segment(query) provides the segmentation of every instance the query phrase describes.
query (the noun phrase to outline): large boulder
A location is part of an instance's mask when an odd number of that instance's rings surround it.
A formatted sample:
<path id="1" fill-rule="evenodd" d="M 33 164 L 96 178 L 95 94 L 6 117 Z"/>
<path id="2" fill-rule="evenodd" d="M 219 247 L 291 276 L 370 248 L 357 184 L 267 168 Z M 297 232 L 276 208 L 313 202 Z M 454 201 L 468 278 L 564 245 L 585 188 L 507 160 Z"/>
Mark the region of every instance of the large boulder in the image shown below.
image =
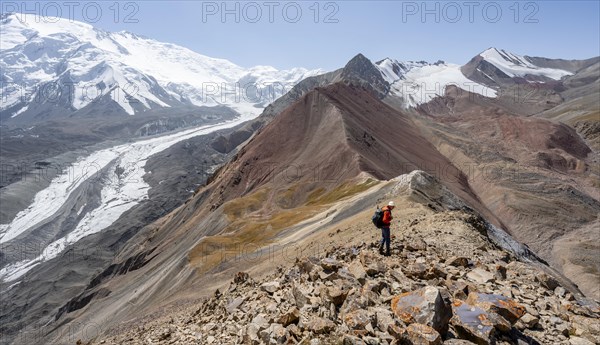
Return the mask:
<path id="1" fill-rule="evenodd" d="M 475 305 L 486 311 L 495 313 L 503 317 L 512 324 L 522 317 L 526 312 L 525 308 L 517 303 L 513 300 L 504 296 L 495 294 L 486 294 L 473 292 L 468 295 L 466 302 L 471 305 Z"/>
<path id="2" fill-rule="evenodd" d="M 365 270 L 367 275 L 371 276 L 375 276 L 384 273 L 387 269 L 386 264 L 382 261 L 380 256 L 377 256 L 370 252 L 361 252 L 359 258 L 361 263 Z"/>
<path id="3" fill-rule="evenodd" d="M 329 258 L 322 259 L 320 264 L 322 268 L 326 271 L 337 271 L 342 265 L 338 260 L 331 258 L 327 257 Z"/>
<path id="4" fill-rule="evenodd" d="M 263 343 L 268 344 L 283 344 L 289 336 L 289 334 L 285 328 L 280 324 L 274 323 L 264 330 L 259 332 L 260 337 Z"/>
<path id="5" fill-rule="evenodd" d="M 340 315 L 344 315 L 355 310 L 362 309 L 366 309 L 369 305 L 369 299 L 362 294 L 361 290 L 356 288 L 352 288 L 348 294 L 343 304 L 340 308 Z"/>
<path id="6" fill-rule="evenodd" d="M 342 306 L 352 286 L 342 283 L 338 283 L 338 284 L 328 287 L 324 290 L 324 299 L 332 303 L 337 307 Z"/>
<path id="7" fill-rule="evenodd" d="M 357 261 L 355 261 L 349 265 L 348 269 L 352 276 L 358 280 L 361 284 L 364 284 L 366 280 L 367 276 L 367 275 L 366 271 L 361 263 Z"/>
<path id="8" fill-rule="evenodd" d="M 493 294 L 486 294 L 471 292 L 466 301 L 455 300 L 452 306 L 453 315 L 451 322 L 460 337 L 468 339 L 478 344 L 488 344 L 492 342 L 497 332 L 507 332 L 511 330 L 512 324 L 525 314 L 525 308 L 505 296 Z"/>
<path id="9" fill-rule="evenodd" d="M 241 297 L 238 297 L 234 299 L 226 305 L 226 310 L 228 313 L 232 313 L 233 312 L 241 306 L 245 299 Z"/>
<path id="10" fill-rule="evenodd" d="M 541 285 L 549 290 L 555 290 L 558 286 L 559 288 L 560 284 L 557 279 L 545 273 L 540 273 L 535 276 L 535 281 L 539 282 L 540 284 Z"/>
<path id="11" fill-rule="evenodd" d="M 393 298 L 391 302 L 392 310 L 397 317 L 407 324 L 418 323 L 426 325 L 431 327 L 444 336 L 448 329 L 448 323 L 452 315 L 451 308 L 442 296 L 441 292 L 438 288 L 431 286 L 427 286 L 415 291 L 404 293 Z"/>
<path id="12" fill-rule="evenodd" d="M 270 281 L 272 282 L 267 282 L 262 284 L 260 289 L 270 294 L 272 294 L 279 290 L 280 286 L 279 282 L 275 281 Z"/>
<path id="13" fill-rule="evenodd" d="M 590 342 L 600 343 L 600 321 L 596 318 L 590 318 L 578 315 L 573 315 L 571 318 L 571 323 L 570 332 L 572 335 L 588 339 Z"/>
<path id="14" fill-rule="evenodd" d="M 469 339 L 477 344 L 484 345 L 490 344 L 496 331 L 494 322 L 490 320 L 489 313 L 478 307 L 470 305 L 458 300 L 453 303 L 452 308 L 453 312 L 451 323 L 458 334 L 462 338 Z"/>
<path id="15" fill-rule="evenodd" d="M 260 339 L 258 335 L 259 330 L 258 329 L 255 324 L 249 324 L 248 326 L 244 328 L 242 335 L 242 339 L 244 344 L 246 344 L 257 345 L 261 343 Z"/>
<path id="16" fill-rule="evenodd" d="M 308 303 L 308 298 L 307 294 L 302 286 L 294 285 L 291 290 L 295 303 L 298 308 L 302 308 L 304 305 Z"/>

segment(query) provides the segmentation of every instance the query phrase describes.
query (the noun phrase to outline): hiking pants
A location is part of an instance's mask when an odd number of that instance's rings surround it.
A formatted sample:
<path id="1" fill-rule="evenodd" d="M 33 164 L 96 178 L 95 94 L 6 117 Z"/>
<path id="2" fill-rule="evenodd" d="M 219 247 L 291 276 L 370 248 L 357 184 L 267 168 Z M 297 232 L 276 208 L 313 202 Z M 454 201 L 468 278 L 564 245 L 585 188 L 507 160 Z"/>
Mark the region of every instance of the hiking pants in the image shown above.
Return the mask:
<path id="1" fill-rule="evenodd" d="M 382 232 L 382 237 L 381 248 L 383 248 L 384 244 L 386 247 L 386 251 L 390 252 L 390 228 L 389 226 L 385 226 L 381 228 Z"/>

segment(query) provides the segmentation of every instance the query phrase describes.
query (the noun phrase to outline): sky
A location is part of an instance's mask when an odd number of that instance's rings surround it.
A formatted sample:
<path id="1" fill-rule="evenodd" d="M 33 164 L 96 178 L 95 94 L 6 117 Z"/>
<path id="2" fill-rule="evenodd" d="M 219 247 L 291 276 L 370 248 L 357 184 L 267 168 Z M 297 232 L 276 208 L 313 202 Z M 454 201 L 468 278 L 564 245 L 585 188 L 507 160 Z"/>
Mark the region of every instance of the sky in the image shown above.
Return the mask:
<path id="1" fill-rule="evenodd" d="M 55 16 L 82 21 L 109 31 L 125 30 L 162 41 L 181 45 L 207 56 L 227 59 L 241 66 L 269 65 L 281 69 L 300 67 L 333 70 L 341 67 L 356 54 L 362 53 L 374 62 L 388 57 L 400 60 L 443 61 L 462 64 L 489 47 L 501 48 L 518 54 L 553 58 L 582 59 L 600 55 L 600 1 L 282 1 L 258 1 L 2 1 L 2 12 L 12 11 L 37 13 L 43 21 L 44 16 Z"/>

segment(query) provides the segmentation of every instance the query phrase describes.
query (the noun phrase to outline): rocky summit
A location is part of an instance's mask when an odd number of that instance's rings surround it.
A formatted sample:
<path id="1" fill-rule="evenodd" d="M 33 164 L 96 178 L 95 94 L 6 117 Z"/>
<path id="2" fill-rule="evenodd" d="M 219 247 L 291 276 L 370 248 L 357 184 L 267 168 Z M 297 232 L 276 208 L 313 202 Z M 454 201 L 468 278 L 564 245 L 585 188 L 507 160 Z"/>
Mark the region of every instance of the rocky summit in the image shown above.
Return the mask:
<path id="1" fill-rule="evenodd" d="M 406 203 L 401 199 L 403 221 L 399 229 L 393 229 L 392 255 L 386 258 L 378 253 L 378 231 L 366 220 L 347 223 L 326 233 L 320 241 L 326 249 L 319 255 L 310 255 L 296 258 L 295 262 L 278 264 L 265 275 L 254 275 L 244 272 L 235 273 L 229 283 L 215 290 L 211 297 L 143 324 L 131 323 L 109 338 L 94 340 L 90 344 L 376 344 L 455 345 L 488 344 L 600 344 L 600 308 L 580 298 L 539 262 L 520 258 L 513 252 L 496 246 L 478 226 L 475 217 L 470 210 L 438 211 L 419 203 Z"/>

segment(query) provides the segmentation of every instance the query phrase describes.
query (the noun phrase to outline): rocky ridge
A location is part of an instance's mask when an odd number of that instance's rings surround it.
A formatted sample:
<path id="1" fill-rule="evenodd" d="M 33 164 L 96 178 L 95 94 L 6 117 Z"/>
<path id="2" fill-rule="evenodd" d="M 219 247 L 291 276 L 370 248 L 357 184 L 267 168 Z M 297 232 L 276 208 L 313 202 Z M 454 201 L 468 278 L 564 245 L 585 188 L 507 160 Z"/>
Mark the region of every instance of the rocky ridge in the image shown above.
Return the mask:
<path id="1" fill-rule="evenodd" d="M 392 242 L 392 256 L 382 257 L 377 253 L 377 232 L 365 221 L 331 231 L 326 237 L 339 240 L 320 255 L 297 258 L 293 264 L 280 266 L 264 277 L 254 277 L 245 272 L 236 273 L 229 285 L 215 291 L 211 297 L 185 311 L 131 327 L 126 331 L 108 338 L 92 340 L 89 344 L 403 344 L 600 344 L 600 309 L 596 306 L 582 303 L 554 277 L 543 270 L 540 263 L 520 261 L 513 253 L 493 245 L 485 233 L 473 225 L 475 216 L 466 210 L 437 211 L 423 205 L 409 206 L 426 212 L 404 218 Z M 357 232 L 369 233 L 371 241 L 352 234 Z"/>

